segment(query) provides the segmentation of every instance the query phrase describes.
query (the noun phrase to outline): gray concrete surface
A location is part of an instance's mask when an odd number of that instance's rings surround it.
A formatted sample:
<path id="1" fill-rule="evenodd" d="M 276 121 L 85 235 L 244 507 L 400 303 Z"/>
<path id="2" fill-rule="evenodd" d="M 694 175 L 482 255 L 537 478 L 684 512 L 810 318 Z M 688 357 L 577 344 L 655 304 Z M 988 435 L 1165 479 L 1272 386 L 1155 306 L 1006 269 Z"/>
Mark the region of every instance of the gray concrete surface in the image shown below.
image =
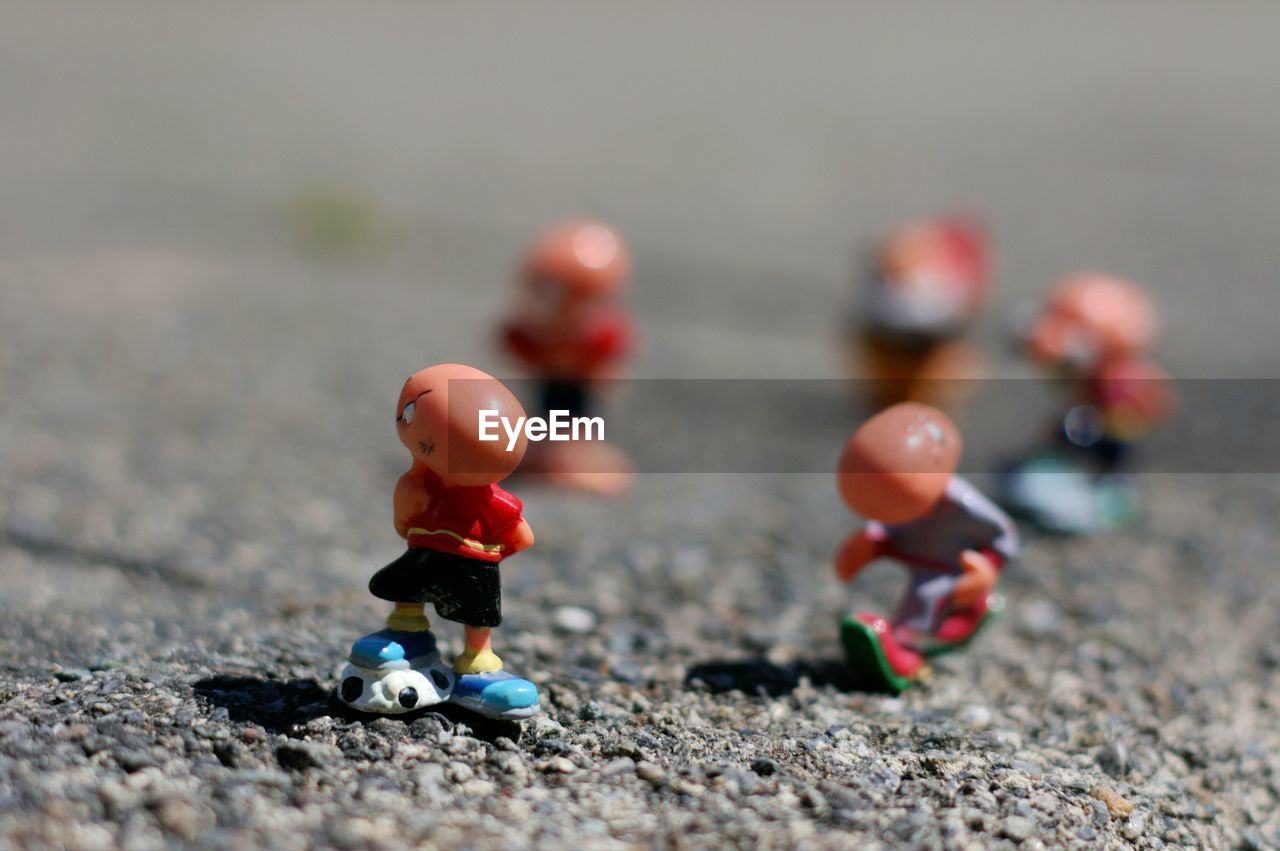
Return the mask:
<path id="1" fill-rule="evenodd" d="M 12 2 L 0 32 L 0 846 L 522 847 L 762 845 L 772 847 L 1274 847 L 1280 843 L 1280 678 L 1273 578 L 1280 490 L 1274 476 L 1150 475 L 1148 517 L 1130 532 L 1099 541 L 1029 540 L 1024 563 L 1006 579 L 1011 614 L 967 656 L 946 661 L 933 685 L 895 700 L 846 691 L 835 658 L 836 617 L 851 606 L 888 605 L 898 578 L 886 567 L 850 592 L 828 579 L 829 550 L 852 525 L 824 476 L 645 475 L 626 501 L 604 505 L 523 489 L 539 545 L 505 570 L 509 621 L 499 637 L 511 664 L 544 685 L 549 712 L 520 738 L 455 717 L 366 723 L 340 714 L 327 698 L 347 643 L 382 616 L 363 584 L 396 551 L 388 494 L 404 460 L 387 426 L 398 383 L 418 366 L 450 358 L 500 370 L 489 336 L 521 244 L 551 217 L 583 212 L 613 219 L 633 241 L 639 273 L 632 298 L 646 329 L 640 376 L 801 377 L 840 375 L 835 343 L 856 247 L 901 217 L 957 206 L 986 213 L 998 238 L 999 296 L 982 336 L 999 353 L 1002 312 L 1077 265 L 1107 267 L 1150 284 L 1168 315 L 1163 361 L 1180 377 L 1274 377 L 1280 363 L 1277 216 L 1276 10 L 1268 4 L 979 5 L 686 5 L 58 4 Z M 316 251 L 314 217 L 334 207 L 353 250 Z M 584 635 L 556 628 L 557 606 L 586 606 L 598 620 Z M 616 415 L 656 425 L 680 413 L 627 408 Z M 1090 793 L 1103 788 L 1133 804 L 1107 807 Z M 1026 374 L 1016 361 L 997 354 L 1001 375 Z M 983 425 L 1022 436 L 1024 422 Z"/>

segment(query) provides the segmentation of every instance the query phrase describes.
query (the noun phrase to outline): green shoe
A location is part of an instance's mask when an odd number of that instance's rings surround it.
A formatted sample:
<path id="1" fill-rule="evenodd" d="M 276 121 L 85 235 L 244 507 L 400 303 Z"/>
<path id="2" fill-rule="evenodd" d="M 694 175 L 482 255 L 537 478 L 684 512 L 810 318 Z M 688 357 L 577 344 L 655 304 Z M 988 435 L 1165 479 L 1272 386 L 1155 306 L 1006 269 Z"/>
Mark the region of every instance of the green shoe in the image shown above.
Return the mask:
<path id="1" fill-rule="evenodd" d="M 865 622 L 855 615 L 848 615 L 841 622 L 841 641 L 848 665 L 855 675 L 860 687 L 868 691 L 881 692 L 897 695 L 914 685 L 927 680 L 931 672 L 929 668 L 917 654 L 900 647 L 894 642 L 887 623 L 881 618 L 874 619 L 871 623 Z M 891 655 L 898 664 L 896 668 L 890 661 Z"/>

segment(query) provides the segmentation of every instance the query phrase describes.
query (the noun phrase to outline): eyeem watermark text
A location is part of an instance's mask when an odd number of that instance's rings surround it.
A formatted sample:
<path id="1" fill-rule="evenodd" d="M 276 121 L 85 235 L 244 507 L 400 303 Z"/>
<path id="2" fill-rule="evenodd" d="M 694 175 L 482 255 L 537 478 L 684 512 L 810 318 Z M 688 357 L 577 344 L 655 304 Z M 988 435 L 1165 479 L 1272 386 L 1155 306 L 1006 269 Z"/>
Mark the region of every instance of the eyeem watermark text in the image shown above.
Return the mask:
<path id="1" fill-rule="evenodd" d="M 571 416 L 568 410 L 550 410 L 547 418 L 537 417 L 517 417 L 514 423 L 507 417 L 500 416 L 496 409 L 479 410 L 478 425 L 478 439 L 483 442 L 495 442 L 501 439 L 500 428 L 507 438 L 506 452 L 513 451 L 522 431 L 529 441 L 538 442 L 544 440 L 559 442 L 586 440 L 604 441 L 604 421 L 602 417 Z"/>

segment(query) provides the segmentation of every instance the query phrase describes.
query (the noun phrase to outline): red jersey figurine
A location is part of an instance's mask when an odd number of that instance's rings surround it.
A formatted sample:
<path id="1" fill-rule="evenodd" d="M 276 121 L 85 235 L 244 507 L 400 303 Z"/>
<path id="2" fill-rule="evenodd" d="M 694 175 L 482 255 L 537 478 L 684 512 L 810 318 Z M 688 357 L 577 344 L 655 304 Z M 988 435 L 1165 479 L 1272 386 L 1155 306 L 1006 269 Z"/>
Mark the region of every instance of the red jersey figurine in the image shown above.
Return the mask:
<path id="1" fill-rule="evenodd" d="M 1159 319 L 1152 299 L 1135 284 L 1109 275 L 1089 273 L 1071 276 L 1056 286 L 1024 335 L 1031 358 L 1068 380 L 1070 396 L 1050 446 L 1012 468 L 1002 479 L 1002 501 L 1047 529 L 1065 532 L 1088 532 L 1122 525 L 1138 513 L 1137 494 L 1122 474 L 1133 448 L 1150 430 L 1171 417 L 1177 402 L 1169 377 L 1148 358 L 1159 337 Z"/>
<path id="2" fill-rule="evenodd" d="M 853 353 L 859 371 L 869 383 L 873 404 L 879 407 L 903 401 L 917 401 L 938 405 L 951 405 L 966 399 L 971 387 L 966 380 L 982 377 L 985 363 L 978 349 L 962 339 L 980 312 L 990 290 L 986 237 L 976 224 L 956 217 L 907 224 L 888 236 L 877 253 Z"/>
<path id="3" fill-rule="evenodd" d="M 513 420 L 525 414 L 513 394 L 494 377 L 466 365 L 444 364 L 418 371 L 404 384 L 396 409 L 395 425 L 399 439 L 412 456 L 411 465 L 395 486 L 393 504 L 396 531 L 408 544 L 407 552 L 372 576 L 369 591 L 395 605 L 384 629 L 355 641 L 338 691 L 344 703 L 364 711 L 401 714 L 446 700 L 491 718 L 516 721 L 540 711 L 534 684 L 507 673 L 491 646 L 491 630 L 502 623 L 499 562 L 531 546 L 534 538 L 518 499 L 497 485 L 519 465 L 527 444 L 523 435 L 508 450 L 506 442 L 482 439 L 480 424 L 482 411 Z M 438 616 L 464 624 L 465 647 L 449 667 L 442 664 L 423 604 L 432 603 Z"/>
<path id="4" fill-rule="evenodd" d="M 848 439 L 838 465 L 838 488 L 846 504 L 868 522 L 838 550 L 834 565 L 838 579 L 847 582 L 872 561 L 889 557 L 904 566 L 911 577 L 908 588 L 892 620 L 866 612 L 848 616 L 842 623 L 841 638 L 849 664 L 866 688 L 897 693 L 929 676 L 926 657 L 965 647 L 1003 601 L 994 591 L 1001 568 L 1018 554 L 1017 533 L 1009 517 L 955 471 L 962 451 L 962 439 L 952 421 L 936 409 L 916 403 L 900 403 L 869 419 Z"/>
<path id="5" fill-rule="evenodd" d="M 521 273 L 514 314 L 502 329 L 503 346 L 541 385 L 540 406 L 544 415 L 563 410 L 568 417 L 593 416 L 600 389 L 608 379 L 619 377 L 633 348 L 635 333 L 630 315 L 620 300 L 631 273 L 631 261 L 626 245 L 615 230 L 598 222 L 582 220 L 560 224 L 542 236 L 532 247 Z M 577 441 L 566 443 L 542 443 L 532 450 L 526 472 L 545 477 L 552 483 L 604 495 L 616 495 L 628 487 L 634 475 L 630 461 L 620 450 L 602 441 Z"/>

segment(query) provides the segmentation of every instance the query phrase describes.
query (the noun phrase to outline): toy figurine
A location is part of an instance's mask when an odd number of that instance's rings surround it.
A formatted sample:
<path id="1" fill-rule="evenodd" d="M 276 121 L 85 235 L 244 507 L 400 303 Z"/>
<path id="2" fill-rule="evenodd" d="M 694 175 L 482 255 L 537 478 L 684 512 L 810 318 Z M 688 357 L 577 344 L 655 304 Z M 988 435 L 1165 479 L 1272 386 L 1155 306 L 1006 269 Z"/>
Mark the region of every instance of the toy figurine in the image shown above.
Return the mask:
<path id="1" fill-rule="evenodd" d="M 481 441 L 478 423 L 481 411 L 493 411 L 512 420 L 525 414 L 518 401 L 502 383 L 478 369 L 456 363 L 426 367 L 409 378 L 403 387 L 396 410 L 396 429 L 400 440 L 412 455 L 412 464 L 393 490 L 395 530 L 408 544 L 407 552 L 375 574 L 368 585 L 372 594 L 395 604 L 384 629 L 355 641 L 338 690 L 342 701 L 359 710 L 381 713 L 402 713 L 447 701 L 492 719 L 515 720 L 529 717 L 541 710 L 535 685 L 506 672 L 491 645 L 491 630 L 502 623 L 499 562 L 533 545 L 533 534 L 522 514 L 522 502 L 496 485 L 517 468 L 527 445 L 523 435 L 508 452 L 506 441 Z M 430 602 L 440 617 L 464 624 L 465 646 L 451 666 L 442 663 L 423 605 Z"/>
<path id="2" fill-rule="evenodd" d="M 1079 274 L 1062 281 L 1023 332 L 1031 358 L 1067 379 L 1073 397 L 1056 428 L 1053 442 L 1012 467 L 1001 478 L 1001 502 L 1046 529 L 1067 533 L 1085 533 L 1122 526 L 1138 514 L 1138 497 L 1122 471 L 1133 447 L 1155 426 L 1170 417 L 1177 402 L 1168 376 L 1147 359 L 1157 341 L 1159 321 L 1152 299 L 1133 283 L 1101 274 Z"/>
<path id="3" fill-rule="evenodd" d="M 906 225 L 889 236 L 878 251 L 852 353 L 858 370 L 868 382 L 876 408 L 907 400 L 945 406 L 958 403 L 969 395 L 970 381 L 984 374 L 984 360 L 977 348 L 961 339 L 972 325 L 988 295 L 989 281 L 986 238 L 975 224 L 959 219 L 942 219 Z"/>
<path id="4" fill-rule="evenodd" d="M 616 231 L 603 224 L 586 220 L 563 223 L 546 233 L 534 244 L 523 267 L 515 314 L 502 330 L 503 347 L 540 381 L 540 405 L 544 414 L 564 410 L 569 417 L 592 416 L 604 381 L 618 376 L 633 345 L 633 324 L 619 298 L 630 276 L 629 251 Z M 555 484 L 601 495 L 617 495 L 629 487 L 635 473 L 627 456 L 614 446 L 599 440 L 540 444 L 532 450 L 524 471 Z"/>
<path id="5" fill-rule="evenodd" d="M 930 676 L 926 657 L 965 647 L 989 618 L 1003 607 L 1003 599 L 994 591 L 1000 571 L 1018 552 L 1016 529 L 1008 516 L 955 471 L 962 451 L 961 435 L 948 417 L 932 407 L 908 402 L 890 407 L 865 422 L 846 442 L 837 471 L 838 488 L 847 505 L 867 520 L 865 527 L 847 540 L 835 555 L 836 577 L 847 582 L 872 561 L 888 557 L 906 567 L 910 584 L 892 621 L 866 612 L 845 617 L 840 636 L 849 665 L 867 688 L 898 693 Z"/>

